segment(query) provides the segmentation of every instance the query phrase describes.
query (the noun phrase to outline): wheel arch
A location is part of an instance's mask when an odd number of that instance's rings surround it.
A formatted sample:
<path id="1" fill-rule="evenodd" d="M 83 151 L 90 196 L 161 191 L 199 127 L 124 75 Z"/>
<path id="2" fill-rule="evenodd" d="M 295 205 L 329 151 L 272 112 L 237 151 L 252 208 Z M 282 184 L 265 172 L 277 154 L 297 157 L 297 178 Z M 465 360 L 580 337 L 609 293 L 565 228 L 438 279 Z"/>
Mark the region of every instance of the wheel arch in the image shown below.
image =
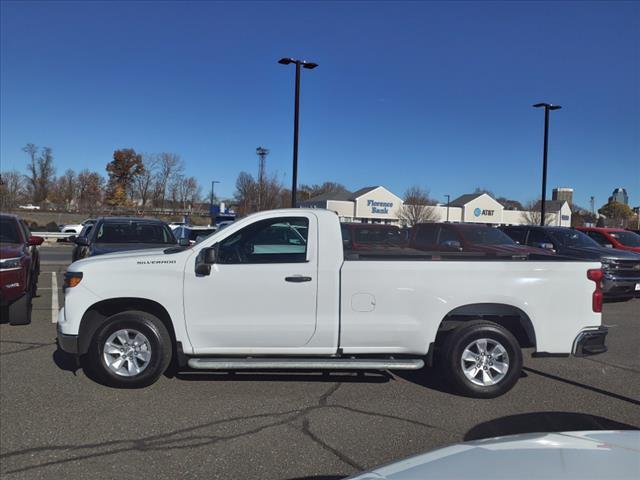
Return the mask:
<path id="1" fill-rule="evenodd" d="M 444 335 L 464 322 L 480 319 L 494 322 L 511 332 L 523 348 L 536 346 L 536 341 L 535 330 L 532 322 L 529 316 L 521 309 L 513 305 L 498 303 L 477 303 L 475 304 L 469 304 L 457 307 L 445 315 L 440 324 L 438 330 L 438 336 Z"/>
<path id="2" fill-rule="evenodd" d="M 103 324 L 112 316 L 121 312 L 133 310 L 146 312 L 156 317 L 163 323 L 170 335 L 174 357 L 176 353 L 176 337 L 175 332 L 171 318 L 166 309 L 160 303 L 148 299 L 132 297 L 122 297 L 104 300 L 96 303 L 86 310 L 82 317 L 79 329 L 79 346 L 78 353 L 82 355 L 87 353 L 91 340 L 98 329 Z"/>

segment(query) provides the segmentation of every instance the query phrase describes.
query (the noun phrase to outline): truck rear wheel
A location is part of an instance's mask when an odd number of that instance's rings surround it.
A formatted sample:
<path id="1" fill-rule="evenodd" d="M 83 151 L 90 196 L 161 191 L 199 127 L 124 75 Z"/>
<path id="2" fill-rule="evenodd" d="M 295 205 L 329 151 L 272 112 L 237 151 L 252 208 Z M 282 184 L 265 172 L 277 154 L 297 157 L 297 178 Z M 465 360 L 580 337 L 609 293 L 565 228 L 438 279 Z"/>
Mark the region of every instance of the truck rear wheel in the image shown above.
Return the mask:
<path id="1" fill-rule="evenodd" d="M 171 359 L 172 347 L 170 336 L 164 324 L 156 317 L 148 313 L 140 311 L 126 311 L 110 317 L 96 332 L 91 342 L 85 363 L 90 372 L 101 382 L 110 386 L 122 388 L 140 388 L 153 384 L 167 368 Z"/>
<path id="2" fill-rule="evenodd" d="M 509 331 L 497 324 L 487 321 L 479 320 L 466 323 L 452 331 L 445 344 L 441 364 L 445 366 L 447 381 L 461 394 L 478 398 L 491 398 L 499 396 L 510 390 L 516 383 L 521 373 L 522 367 L 522 354 L 518 341 Z"/>

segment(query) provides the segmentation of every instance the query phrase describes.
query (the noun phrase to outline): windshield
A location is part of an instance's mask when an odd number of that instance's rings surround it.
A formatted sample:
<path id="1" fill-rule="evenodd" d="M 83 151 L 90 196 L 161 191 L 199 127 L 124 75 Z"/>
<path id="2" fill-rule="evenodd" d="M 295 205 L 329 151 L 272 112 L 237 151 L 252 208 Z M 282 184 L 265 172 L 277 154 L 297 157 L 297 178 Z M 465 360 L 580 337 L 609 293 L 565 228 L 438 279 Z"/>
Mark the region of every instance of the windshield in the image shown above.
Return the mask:
<path id="1" fill-rule="evenodd" d="M 158 244 L 176 244 L 175 240 L 168 227 L 160 223 L 140 222 L 105 222 L 100 225 L 96 238 L 96 243 L 135 243 Z"/>
<path id="2" fill-rule="evenodd" d="M 480 227 L 475 228 L 465 228 L 461 229 L 461 232 L 467 241 L 472 244 L 481 245 L 516 245 L 515 241 L 498 229 L 487 227 L 486 228 Z"/>
<path id="3" fill-rule="evenodd" d="M 555 230 L 548 232 L 562 245 L 571 248 L 602 248 L 597 242 L 585 234 L 579 231 L 567 228 L 562 230 Z"/>
<path id="4" fill-rule="evenodd" d="M 633 247 L 640 247 L 640 235 L 633 232 L 628 232 L 609 232 L 610 236 L 615 238 L 622 244 L 626 246 Z"/>
<path id="5" fill-rule="evenodd" d="M 21 243 L 20 236 L 18 232 L 17 226 L 17 222 L 11 218 L 2 218 L 0 221 L 0 243 Z"/>
<path id="6" fill-rule="evenodd" d="M 206 237 L 210 235 L 215 232 L 215 229 L 186 229 L 182 234 L 182 238 L 186 237 L 190 240 L 195 241 L 199 237 Z"/>

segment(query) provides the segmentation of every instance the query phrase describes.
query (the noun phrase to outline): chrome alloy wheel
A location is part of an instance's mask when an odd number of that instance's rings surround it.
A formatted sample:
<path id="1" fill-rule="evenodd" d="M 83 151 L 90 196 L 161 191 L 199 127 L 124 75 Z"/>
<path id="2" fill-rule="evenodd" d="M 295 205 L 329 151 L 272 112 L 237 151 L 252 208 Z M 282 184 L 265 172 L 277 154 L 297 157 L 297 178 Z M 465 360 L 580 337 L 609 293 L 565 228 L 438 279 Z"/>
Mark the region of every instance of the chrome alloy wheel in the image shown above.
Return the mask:
<path id="1" fill-rule="evenodd" d="M 507 351 L 498 341 L 487 338 L 480 338 L 470 343 L 464 350 L 461 357 L 461 364 L 464 374 L 468 380 L 476 385 L 483 386 L 493 386 L 500 382 L 507 374 L 509 367 L 509 359 Z"/>
<path id="2" fill-rule="evenodd" d="M 104 344 L 103 349 L 103 357 L 106 365 L 112 372 L 120 376 L 127 377 L 132 377 L 137 375 L 146 369 L 149 364 L 151 357 L 151 350 L 150 343 L 146 336 L 138 331 L 133 329 L 121 329 L 110 335 Z"/>

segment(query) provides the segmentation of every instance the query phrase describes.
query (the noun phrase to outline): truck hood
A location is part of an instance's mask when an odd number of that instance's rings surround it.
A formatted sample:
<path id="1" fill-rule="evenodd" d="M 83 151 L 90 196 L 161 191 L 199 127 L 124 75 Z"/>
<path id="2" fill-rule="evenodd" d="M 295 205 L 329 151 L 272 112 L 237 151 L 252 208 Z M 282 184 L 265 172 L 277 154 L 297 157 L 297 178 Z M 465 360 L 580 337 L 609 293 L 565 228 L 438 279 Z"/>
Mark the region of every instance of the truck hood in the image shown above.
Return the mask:
<path id="1" fill-rule="evenodd" d="M 91 246 L 91 256 L 109 254 L 131 251 L 137 251 L 138 255 L 142 251 L 162 251 L 168 248 L 177 246 L 169 244 L 160 246 L 157 244 L 125 243 L 96 243 Z"/>
<path id="2" fill-rule="evenodd" d="M 636 253 L 618 249 L 591 247 L 585 248 L 563 248 L 559 253 L 566 255 L 585 259 L 598 260 L 605 258 L 617 260 L 635 260 L 640 261 L 640 255 Z"/>
<path id="3" fill-rule="evenodd" d="M 462 443 L 399 461 L 350 478 L 356 480 L 476 479 L 479 472 L 493 472 L 497 478 L 562 479 L 575 480 L 587 478 L 635 478 L 638 472 L 638 456 L 640 452 L 640 431 L 592 431 L 580 432 L 525 434 Z"/>
<path id="4" fill-rule="evenodd" d="M 24 254 L 23 245 L 19 244 L 9 243 L 0 243 L 0 259 L 12 258 L 19 257 Z"/>
<path id="5" fill-rule="evenodd" d="M 163 248 L 157 248 L 141 250 L 130 250 L 111 253 L 94 256 L 79 260 L 73 263 L 68 269 L 70 271 L 82 271 L 96 268 L 101 269 L 107 267 L 114 272 L 119 271 L 120 265 L 124 268 L 131 266 L 148 264 L 167 265 L 176 264 L 179 258 L 183 258 L 181 254 L 192 251 L 187 248 L 181 250 L 177 247 L 168 246 Z"/>

